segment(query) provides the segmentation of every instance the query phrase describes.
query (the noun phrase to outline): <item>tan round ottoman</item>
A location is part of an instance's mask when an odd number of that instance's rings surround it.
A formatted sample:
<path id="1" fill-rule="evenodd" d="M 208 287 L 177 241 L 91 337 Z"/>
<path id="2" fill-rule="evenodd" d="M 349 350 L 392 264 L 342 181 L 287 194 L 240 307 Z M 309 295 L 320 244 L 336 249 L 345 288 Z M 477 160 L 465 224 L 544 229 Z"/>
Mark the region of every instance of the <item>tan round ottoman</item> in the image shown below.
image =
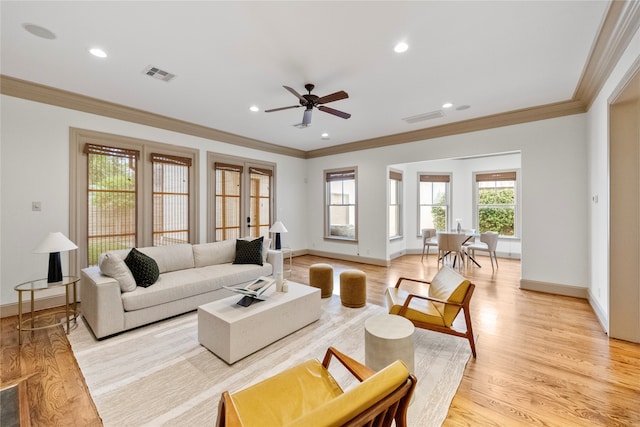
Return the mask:
<path id="1" fill-rule="evenodd" d="M 310 286 L 321 289 L 321 298 L 326 298 L 331 297 L 333 290 L 333 268 L 331 265 L 322 263 L 310 265 L 309 272 L 309 282 Z"/>
<path id="2" fill-rule="evenodd" d="M 365 306 L 366 302 L 366 275 L 363 271 L 352 269 L 354 270 L 346 270 L 340 274 L 340 293 L 342 305 L 353 308 L 357 308 Z"/>

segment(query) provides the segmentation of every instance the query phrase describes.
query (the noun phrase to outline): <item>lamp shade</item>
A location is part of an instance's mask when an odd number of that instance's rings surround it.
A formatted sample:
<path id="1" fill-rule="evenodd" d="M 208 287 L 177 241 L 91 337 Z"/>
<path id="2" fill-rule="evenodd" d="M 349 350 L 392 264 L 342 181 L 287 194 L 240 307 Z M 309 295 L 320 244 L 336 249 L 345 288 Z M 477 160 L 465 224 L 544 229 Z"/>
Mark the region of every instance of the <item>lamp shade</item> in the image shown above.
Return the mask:
<path id="1" fill-rule="evenodd" d="M 289 232 L 281 221 L 276 221 L 272 226 L 269 231 L 273 233 L 284 233 Z"/>
<path id="2" fill-rule="evenodd" d="M 52 283 L 63 281 L 62 267 L 61 266 L 60 252 L 77 249 L 78 247 L 60 232 L 52 232 L 34 249 L 34 253 L 49 253 L 49 260 L 47 282 Z"/>
<path id="3" fill-rule="evenodd" d="M 32 251 L 35 253 L 50 253 L 66 251 L 77 249 L 78 247 L 71 241 L 61 232 L 52 232 Z"/>
<path id="4" fill-rule="evenodd" d="M 281 221 L 276 221 L 272 226 L 269 231 L 272 233 L 275 233 L 275 249 L 280 251 L 281 247 L 281 242 L 280 233 L 284 233 L 289 232 Z"/>

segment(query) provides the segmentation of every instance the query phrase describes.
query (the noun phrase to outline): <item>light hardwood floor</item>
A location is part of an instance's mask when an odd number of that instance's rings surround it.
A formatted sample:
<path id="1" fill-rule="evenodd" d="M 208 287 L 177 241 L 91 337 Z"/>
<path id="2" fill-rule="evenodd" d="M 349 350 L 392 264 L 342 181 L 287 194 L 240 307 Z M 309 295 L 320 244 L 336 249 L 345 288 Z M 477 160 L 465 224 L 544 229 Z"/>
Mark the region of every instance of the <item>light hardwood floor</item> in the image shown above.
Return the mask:
<path id="1" fill-rule="evenodd" d="M 579 299 L 519 290 L 520 265 L 518 261 L 500 259 L 500 268 L 493 274 L 487 258 L 479 257 L 484 268 L 468 267 L 462 272 L 477 285 L 471 304 L 474 331 L 479 337 L 477 343 L 478 358 L 470 360 L 444 425 L 501 426 L 525 425 L 568 426 L 627 426 L 640 425 L 640 345 L 611 339 L 604 333 L 587 301 Z M 17 344 L 16 317 L 1 319 L 2 354 L 2 384 L 24 375 L 35 374 L 28 379 L 32 421 L 34 425 L 102 425 L 61 327 L 24 335 L 22 349 Z M 338 274 L 348 268 L 362 269 L 367 275 L 367 298 L 369 303 L 384 305 L 384 290 L 402 276 L 429 280 L 437 271 L 434 255 L 423 263 L 418 255 L 407 255 L 397 259 L 387 268 L 311 256 L 294 257 L 291 280 L 308 283 L 308 266 L 318 262 L 328 262 L 334 266 L 335 286 L 339 287 Z"/>

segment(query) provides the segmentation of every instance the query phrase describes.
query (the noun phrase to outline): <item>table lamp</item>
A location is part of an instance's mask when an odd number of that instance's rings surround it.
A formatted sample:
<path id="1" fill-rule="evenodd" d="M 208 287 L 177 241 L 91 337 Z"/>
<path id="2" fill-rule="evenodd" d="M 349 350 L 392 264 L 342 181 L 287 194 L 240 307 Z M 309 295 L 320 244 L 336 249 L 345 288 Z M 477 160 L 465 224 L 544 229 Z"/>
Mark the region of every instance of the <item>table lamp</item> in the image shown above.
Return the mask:
<path id="1" fill-rule="evenodd" d="M 52 232 L 32 251 L 35 253 L 49 253 L 49 261 L 47 282 L 50 283 L 59 282 L 63 279 L 60 254 L 61 251 L 65 251 L 74 250 L 78 248 L 75 244 L 68 239 L 65 235 L 60 232 Z"/>
<path id="2" fill-rule="evenodd" d="M 281 242 L 280 233 L 284 233 L 288 232 L 288 231 L 281 221 L 276 221 L 272 226 L 269 231 L 276 234 L 275 243 L 275 249 L 280 251 L 281 247 Z"/>

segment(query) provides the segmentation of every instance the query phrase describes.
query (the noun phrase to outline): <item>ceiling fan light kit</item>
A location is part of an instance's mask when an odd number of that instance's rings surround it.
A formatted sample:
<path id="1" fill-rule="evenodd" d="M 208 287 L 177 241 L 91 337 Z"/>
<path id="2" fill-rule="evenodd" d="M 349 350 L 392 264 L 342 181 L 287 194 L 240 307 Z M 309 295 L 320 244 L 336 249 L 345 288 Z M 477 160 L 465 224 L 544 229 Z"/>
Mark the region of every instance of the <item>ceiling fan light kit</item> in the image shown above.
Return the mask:
<path id="1" fill-rule="evenodd" d="M 301 95 L 294 89 L 287 86 L 282 86 L 299 99 L 299 105 L 295 105 L 264 110 L 267 112 L 272 112 L 295 108 L 305 107 L 305 109 L 302 122 L 300 126 L 296 125 L 299 128 L 308 127 L 311 123 L 312 112 L 314 107 L 321 111 L 331 114 L 344 119 L 350 118 L 351 114 L 322 105 L 324 104 L 348 98 L 348 94 L 344 91 L 340 91 L 321 97 L 311 93 L 315 86 L 312 84 L 306 84 L 305 87 L 309 94 Z"/>

